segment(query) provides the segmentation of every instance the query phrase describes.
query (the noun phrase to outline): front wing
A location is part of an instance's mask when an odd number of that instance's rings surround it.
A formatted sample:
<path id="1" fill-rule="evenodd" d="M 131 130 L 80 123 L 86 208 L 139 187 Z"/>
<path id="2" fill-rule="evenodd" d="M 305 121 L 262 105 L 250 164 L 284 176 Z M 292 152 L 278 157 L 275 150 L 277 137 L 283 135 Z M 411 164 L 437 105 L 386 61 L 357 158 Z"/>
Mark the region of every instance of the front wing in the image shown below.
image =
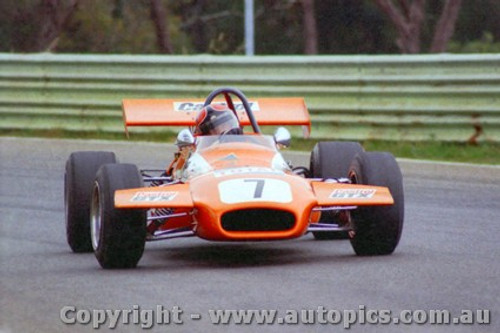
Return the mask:
<path id="1" fill-rule="evenodd" d="M 349 210 L 368 205 L 390 205 L 395 203 L 387 187 L 333 183 L 305 180 L 299 177 L 292 177 L 287 184 L 283 179 L 269 178 L 235 178 L 221 182 L 217 185 L 204 183 L 200 181 L 190 184 L 178 184 L 156 187 L 119 190 L 115 192 L 115 207 L 121 209 L 158 209 L 167 208 L 171 215 L 160 217 L 167 222 L 158 231 L 153 233 L 148 239 L 153 240 L 194 235 L 210 240 L 228 241 L 267 240 L 289 239 L 300 237 L 308 231 L 326 230 L 337 231 L 345 228 L 341 226 L 318 223 L 320 210 Z M 227 189 L 226 184 L 232 185 Z M 267 186 L 272 184 L 281 186 Z M 158 219 L 154 216 L 150 219 Z M 175 217 L 181 217 L 180 221 Z"/>
<path id="2" fill-rule="evenodd" d="M 359 185 L 335 183 L 316 182 L 312 181 L 311 186 L 313 190 L 317 201 L 314 206 L 320 207 L 333 206 L 355 206 L 378 205 L 390 205 L 394 203 L 393 199 L 388 188 L 384 187 L 368 185 Z M 115 192 L 115 208 L 134 208 L 138 209 L 163 208 L 181 208 L 190 209 L 195 208 L 195 204 L 192 199 L 189 184 L 176 184 L 163 187 L 150 187 L 133 189 L 119 190 Z"/>

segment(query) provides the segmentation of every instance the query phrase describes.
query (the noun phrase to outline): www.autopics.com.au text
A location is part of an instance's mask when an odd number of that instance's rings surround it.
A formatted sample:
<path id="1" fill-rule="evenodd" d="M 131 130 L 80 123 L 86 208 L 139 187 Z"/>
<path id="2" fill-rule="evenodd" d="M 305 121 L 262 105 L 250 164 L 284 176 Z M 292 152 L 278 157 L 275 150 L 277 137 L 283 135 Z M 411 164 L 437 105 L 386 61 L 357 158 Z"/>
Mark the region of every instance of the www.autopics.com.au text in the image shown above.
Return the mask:
<path id="1" fill-rule="evenodd" d="M 188 321 L 199 321 L 207 318 L 212 325 L 298 325 L 302 324 L 331 325 L 339 325 L 347 329 L 354 325 L 409 325 L 413 324 L 424 325 L 452 325 L 469 324 L 487 325 L 491 323 L 490 310 L 460 310 L 454 315 L 450 310 L 402 310 L 397 313 L 386 309 L 369 309 L 362 304 L 355 310 L 346 310 L 328 309 L 320 305 L 315 309 L 287 310 L 258 310 L 210 309 L 205 315 L 201 313 L 188 313 L 178 306 L 168 308 L 158 304 L 155 309 L 143 309 L 137 304 L 128 309 L 113 310 L 107 309 L 79 309 L 74 306 L 65 306 L 60 311 L 60 320 L 67 325 L 90 325 L 96 329 L 102 326 L 113 329 L 120 325 L 136 325 L 146 329 L 151 328 L 156 325 L 181 325 Z"/>

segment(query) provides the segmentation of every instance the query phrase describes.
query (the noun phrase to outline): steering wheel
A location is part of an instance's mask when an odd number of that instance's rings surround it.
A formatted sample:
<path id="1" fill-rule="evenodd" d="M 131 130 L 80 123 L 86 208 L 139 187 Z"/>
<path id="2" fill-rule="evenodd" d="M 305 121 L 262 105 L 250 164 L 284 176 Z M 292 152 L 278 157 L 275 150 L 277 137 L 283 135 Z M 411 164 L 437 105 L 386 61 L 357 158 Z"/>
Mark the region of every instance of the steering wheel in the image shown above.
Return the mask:
<path id="1" fill-rule="evenodd" d="M 210 104 L 214 99 L 220 95 L 223 95 L 228 107 L 237 115 L 235 107 L 232 99 L 231 94 L 239 98 L 242 103 L 253 130 L 254 132 L 259 134 L 261 133 L 260 128 L 254 116 L 249 103 L 246 97 L 239 89 L 227 87 L 219 88 L 211 92 L 207 97 L 204 103 L 204 107 Z"/>

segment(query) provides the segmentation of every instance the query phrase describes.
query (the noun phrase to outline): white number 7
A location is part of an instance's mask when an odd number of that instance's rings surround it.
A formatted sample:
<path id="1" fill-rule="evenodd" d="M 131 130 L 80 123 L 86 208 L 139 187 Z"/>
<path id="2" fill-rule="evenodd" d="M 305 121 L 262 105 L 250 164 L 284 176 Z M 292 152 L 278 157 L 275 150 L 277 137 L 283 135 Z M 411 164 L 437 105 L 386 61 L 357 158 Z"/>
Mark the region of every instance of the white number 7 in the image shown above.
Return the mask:
<path id="1" fill-rule="evenodd" d="M 243 181 L 247 183 L 250 182 L 255 182 L 256 184 L 256 185 L 253 198 L 261 198 L 262 196 L 265 180 L 263 179 L 246 179 Z"/>
<path id="2" fill-rule="evenodd" d="M 228 204 L 250 202 L 261 202 L 265 201 L 283 203 L 287 203 L 292 202 L 292 192 L 289 184 L 285 181 L 271 178 L 267 179 L 257 178 L 239 178 L 221 181 L 218 185 L 219 194 L 221 202 Z"/>

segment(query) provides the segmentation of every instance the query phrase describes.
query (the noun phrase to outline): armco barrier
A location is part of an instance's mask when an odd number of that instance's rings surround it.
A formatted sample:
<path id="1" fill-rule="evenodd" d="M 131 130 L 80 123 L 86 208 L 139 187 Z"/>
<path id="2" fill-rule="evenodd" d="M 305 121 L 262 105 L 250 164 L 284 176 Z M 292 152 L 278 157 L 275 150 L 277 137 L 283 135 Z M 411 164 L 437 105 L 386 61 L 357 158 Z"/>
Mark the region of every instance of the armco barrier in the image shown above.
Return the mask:
<path id="1" fill-rule="evenodd" d="M 248 97 L 273 96 L 303 96 L 310 110 L 313 124 L 312 136 L 316 138 L 357 140 L 374 139 L 415 141 L 420 140 L 432 140 L 465 142 L 471 140 L 500 142 L 500 54 L 478 55 L 332 56 L 180 56 L 84 55 L 35 54 L 0 54 L 0 97 L 1 129 L 60 129 L 86 131 L 123 131 L 120 102 L 125 98 L 205 97 L 212 89 L 223 86 L 239 87 Z"/>

